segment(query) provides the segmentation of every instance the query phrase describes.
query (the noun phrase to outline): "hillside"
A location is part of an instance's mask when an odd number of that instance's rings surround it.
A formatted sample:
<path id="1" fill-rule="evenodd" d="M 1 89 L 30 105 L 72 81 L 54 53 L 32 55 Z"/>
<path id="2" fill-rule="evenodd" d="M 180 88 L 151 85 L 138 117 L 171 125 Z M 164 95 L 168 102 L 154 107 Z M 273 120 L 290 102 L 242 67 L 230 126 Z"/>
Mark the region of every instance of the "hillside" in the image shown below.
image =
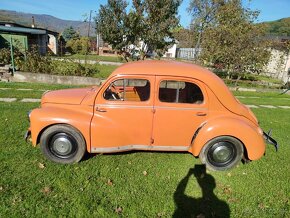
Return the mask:
<path id="1" fill-rule="evenodd" d="M 79 31 L 82 36 L 86 36 L 87 35 L 88 27 L 88 23 L 82 22 L 81 21 L 63 20 L 49 15 L 41 14 L 37 14 L 25 13 L 13 11 L 4 10 L 0 10 L 0 21 L 10 21 L 18 23 L 27 26 L 31 26 L 32 20 L 32 16 L 34 16 L 36 27 L 43 28 L 55 31 L 60 33 L 66 28 L 71 26 L 77 31 Z M 94 23 L 92 19 L 92 27 L 90 33 L 91 37 L 95 35 Z"/>
<path id="2" fill-rule="evenodd" d="M 290 17 L 286 18 L 284 18 L 279 20 L 267 22 L 264 22 L 265 26 L 266 24 L 267 32 L 271 35 L 288 36 L 290 36 Z"/>

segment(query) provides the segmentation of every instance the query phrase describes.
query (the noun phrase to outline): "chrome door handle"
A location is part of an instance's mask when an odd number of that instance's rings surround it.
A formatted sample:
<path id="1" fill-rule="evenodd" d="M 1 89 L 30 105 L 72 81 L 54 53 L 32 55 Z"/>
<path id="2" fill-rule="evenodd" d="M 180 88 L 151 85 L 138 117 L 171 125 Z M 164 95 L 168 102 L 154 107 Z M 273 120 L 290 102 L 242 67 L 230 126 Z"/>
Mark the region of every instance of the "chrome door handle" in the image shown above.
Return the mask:
<path id="1" fill-rule="evenodd" d="M 97 107 L 96 110 L 96 111 L 101 112 L 107 112 L 107 110 L 106 109 Z"/>
<path id="2" fill-rule="evenodd" d="M 206 116 L 208 114 L 205 112 L 197 112 L 196 115 L 199 116 Z"/>

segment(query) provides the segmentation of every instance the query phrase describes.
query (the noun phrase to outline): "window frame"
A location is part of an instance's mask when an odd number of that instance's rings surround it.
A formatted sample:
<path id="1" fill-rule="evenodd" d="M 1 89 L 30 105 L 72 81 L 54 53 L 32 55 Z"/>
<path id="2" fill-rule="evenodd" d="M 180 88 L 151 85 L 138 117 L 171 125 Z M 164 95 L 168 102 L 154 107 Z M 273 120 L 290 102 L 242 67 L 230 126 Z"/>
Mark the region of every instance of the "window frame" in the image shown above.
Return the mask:
<path id="1" fill-rule="evenodd" d="M 148 104 L 151 101 L 153 93 L 152 89 L 154 86 L 155 81 L 151 80 L 151 77 L 142 77 L 135 75 L 129 75 L 131 76 L 121 77 L 115 77 L 108 81 L 108 84 L 104 86 L 103 90 L 101 91 L 101 95 L 102 101 L 113 103 L 135 103 L 137 104 L 144 103 Z M 126 92 L 125 85 L 130 83 L 129 80 L 143 80 L 149 83 L 149 95 L 147 100 L 141 100 L 140 98 L 140 101 L 130 100 L 126 100 L 124 97 Z M 122 95 L 123 95 L 123 98 L 114 100 L 115 99 L 106 99 L 105 96 L 107 89 L 115 82 L 119 80 L 123 80 L 123 89 L 124 91 Z M 143 86 L 144 87 L 147 85 Z M 133 85 L 132 87 L 134 87 Z M 140 87 L 142 87 L 141 85 Z"/>
<path id="2" fill-rule="evenodd" d="M 157 84 L 156 90 L 157 88 L 156 93 L 155 102 L 158 102 L 159 105 L 165 105 L 170 106 L 174 105 L 174 107 L 189 107 L 187 108 L 194 107 L 206 107 L 208 103 L 208 99 L 206 91 L 204 84 L 200 81 L 196 79 L 192 78 L 176 77 L 172 76 L 157 76 L 158 78 L 156 81 L 156 86 Z M 202 102 L 198 104 L 196 103 L 192 103 L 176 102 L 176 100 L 173 102 L 169 102 L 161 101 L 159 97 L 161 84 L 164 81 L 169 81 L 191 83 L 195 85 L 200 89 L 201 93 L 203 96 L 203 100 Z"/>

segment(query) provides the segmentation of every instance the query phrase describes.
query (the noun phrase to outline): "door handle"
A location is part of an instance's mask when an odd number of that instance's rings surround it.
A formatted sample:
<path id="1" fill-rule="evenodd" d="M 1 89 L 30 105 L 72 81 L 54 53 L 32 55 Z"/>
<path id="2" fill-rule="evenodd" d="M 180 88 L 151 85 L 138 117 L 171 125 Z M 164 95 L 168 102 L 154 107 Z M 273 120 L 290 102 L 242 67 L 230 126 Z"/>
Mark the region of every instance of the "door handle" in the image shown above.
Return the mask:
<path id="1" fill-rule="evenodd" d="M 107 110 L 103 108 L 97 107 L 96 106 L 96 111 L 101 112 L 107 112 Z"/>
<path id="2" fill-rule="evenodd" d="M 199 116 L 206 116 L 208 114 L 205 112 L 197 112 L 196 115 Z"/>

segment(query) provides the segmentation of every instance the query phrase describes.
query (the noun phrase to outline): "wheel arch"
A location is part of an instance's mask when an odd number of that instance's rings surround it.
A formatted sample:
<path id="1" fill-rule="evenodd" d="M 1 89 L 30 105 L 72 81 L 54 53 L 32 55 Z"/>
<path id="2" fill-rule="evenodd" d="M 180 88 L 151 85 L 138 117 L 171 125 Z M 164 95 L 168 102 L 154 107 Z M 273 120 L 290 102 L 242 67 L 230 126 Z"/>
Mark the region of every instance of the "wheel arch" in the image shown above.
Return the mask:
<path id="1" fill-rule="evenodd" d="M 259 127 L 254 126 L 250 123 L 244 120 L 231 117 L 221 117 L 211 120 L 206 123 L 199 129 L 192 142 L 189 151 L 195 156 L 199 156 L 200 153 L 204 145 L 214 138 L 221 136 L 229 136 L 237 139 L 243 144 L 245 157 L 251 160 L 256 160 L 263 156 L 265 152 L 265 143 Z"/>
<path id="2" fill-rule="evenodd" d="M 35 147 L 40 141 L 40 138 L 44 131 L 50 127 L 56 125 L 67 125 L 80 132 L 86 144 L 86 150 L 90 153 L 90 126 L 91 116 L 87 113 L 79 113 L 75 111 L 63 110 L 60 114 L 60 109 L 48 108 L 39 108 L 41 109 L 36 109 L 32 111 L 31 116 L 31 128 L 30 126 L 31 132 L 32 143 Z"/>
<path id="3" fill-rule="evenodd" d="M 79 129 L 72 125 L 68 123 L 55 123 L 51 124 L 47 126 L 46 126 L 42 129 L 40 131 L 37 136 L 36 143 L 37 145 L 38 143 L 39 145 L 41 136 L 45 130 L 53 126 L 58 125 L 64 125 L 76 130 L 79 132 L 80 132 L 80 133 L 84 139 L 85 143 L 87 144 L 87 143 L 82 133 Z"/>

